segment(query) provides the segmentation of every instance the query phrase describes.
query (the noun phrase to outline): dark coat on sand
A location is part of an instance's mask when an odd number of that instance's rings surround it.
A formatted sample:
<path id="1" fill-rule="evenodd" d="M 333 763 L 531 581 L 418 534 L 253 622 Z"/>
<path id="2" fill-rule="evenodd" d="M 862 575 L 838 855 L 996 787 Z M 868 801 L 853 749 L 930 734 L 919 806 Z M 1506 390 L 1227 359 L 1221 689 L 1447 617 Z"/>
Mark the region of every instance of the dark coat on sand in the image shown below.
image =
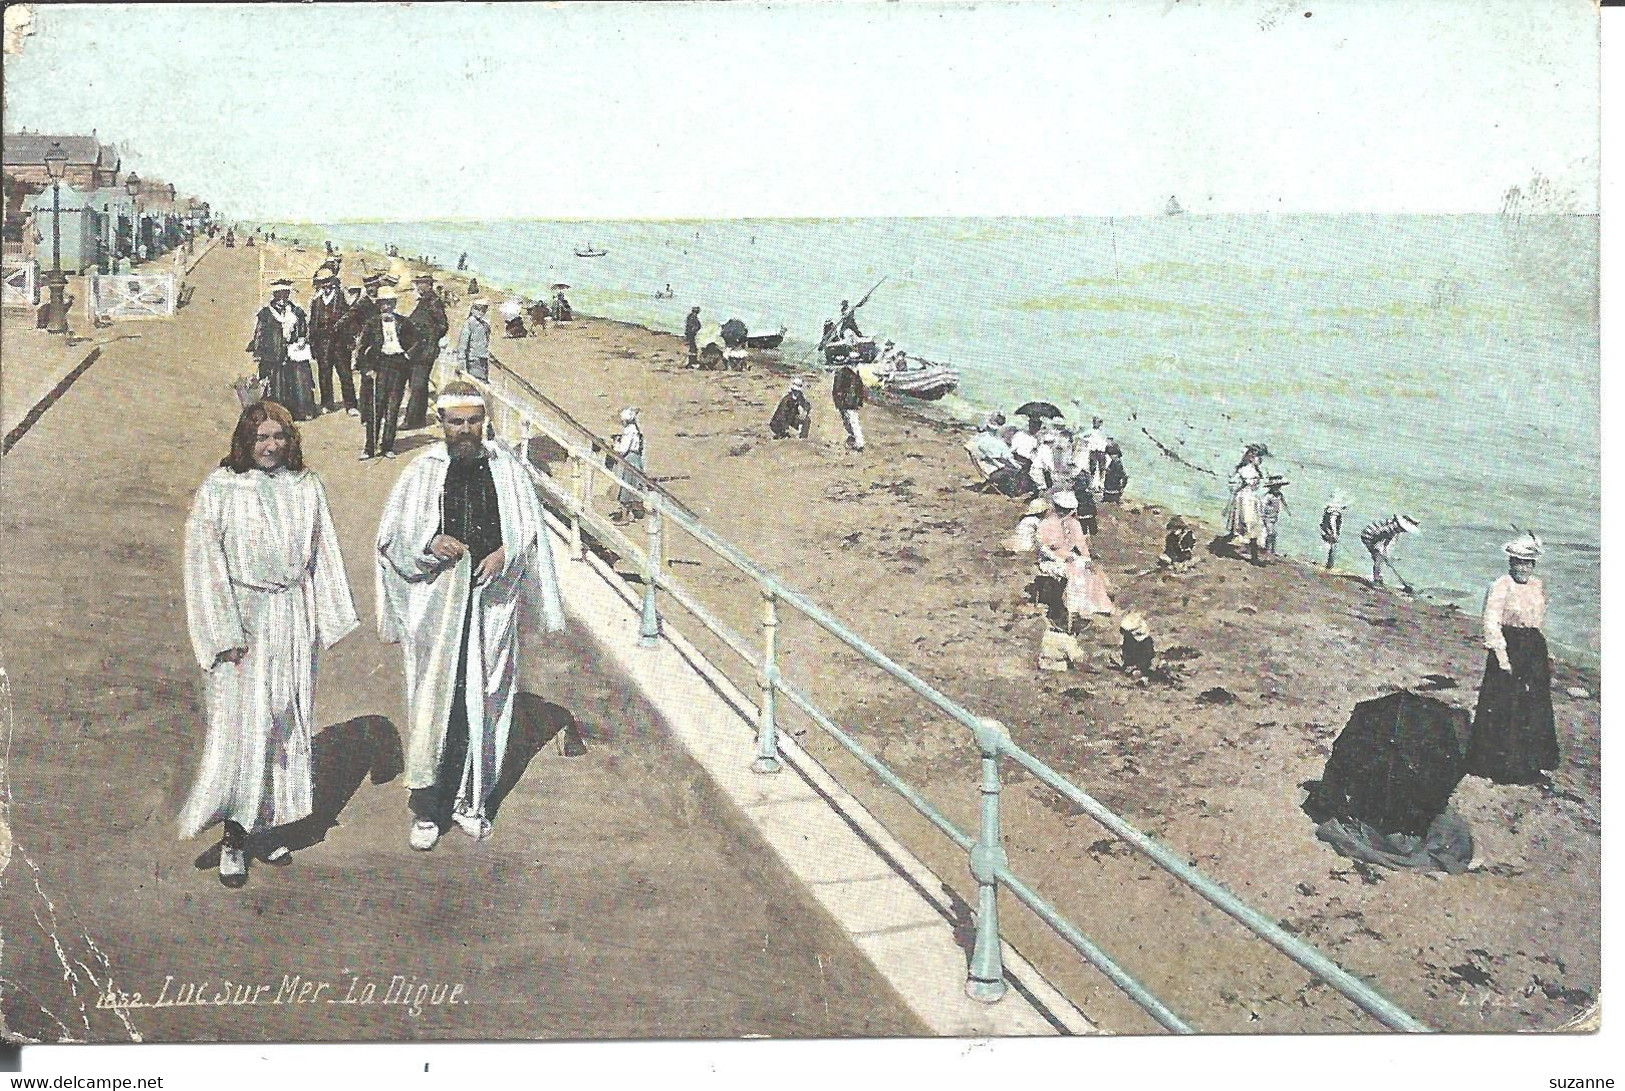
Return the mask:
<path id="1" fill-rule="evenodd" d="M 861 409 L 865 401 L 865 390 L 863 382 L 857 371 L 852 367 L 843 365 L 835 371 L 832 389 L 833 400 L 836 408 L 841 411 Z"/>
<path id="2" fill-rule="evenodd" d="M 777 406 L 769 424 L 770 430 L 775 438 L 784 438 L 793 430 L 797 430 L 801 438 L 805 438 L 809 435 L 811 416 L 811 404 L 800 389 L 792 389 L 783 396 Z"/>
<path id="3" fill-rule="evenodd" d="M 319 358 L 325 357 L 332 348 L 343 343 L 343 329 L 350 306 L 342 289 L 336 289 L 331 303 L 326 302 L 321 291 L 315 292 L 310 301 L 309 324 L 309 336 L 313 350 Z"/>

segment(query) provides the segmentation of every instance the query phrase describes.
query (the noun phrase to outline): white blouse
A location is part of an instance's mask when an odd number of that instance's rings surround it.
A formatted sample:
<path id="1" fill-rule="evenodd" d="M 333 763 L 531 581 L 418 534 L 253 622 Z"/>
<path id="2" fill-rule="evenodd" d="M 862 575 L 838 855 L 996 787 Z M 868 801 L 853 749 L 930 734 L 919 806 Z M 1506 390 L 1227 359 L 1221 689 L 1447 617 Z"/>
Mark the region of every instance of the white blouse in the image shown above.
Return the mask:
<path id="1" fill-rule="evenodd" d="M 1546 598 L 1542 583 L 1538 578 L 1532 577 L 1525 583 L 1519 584 L 1509 575 L 1504 575 L 1493 583 L 1487 595 L 1483 616 L 1486 649 L 1503 651 L 1506 647 L 1503 626 L 1540 629 L 1543 623 L 1546 606 Z"/>

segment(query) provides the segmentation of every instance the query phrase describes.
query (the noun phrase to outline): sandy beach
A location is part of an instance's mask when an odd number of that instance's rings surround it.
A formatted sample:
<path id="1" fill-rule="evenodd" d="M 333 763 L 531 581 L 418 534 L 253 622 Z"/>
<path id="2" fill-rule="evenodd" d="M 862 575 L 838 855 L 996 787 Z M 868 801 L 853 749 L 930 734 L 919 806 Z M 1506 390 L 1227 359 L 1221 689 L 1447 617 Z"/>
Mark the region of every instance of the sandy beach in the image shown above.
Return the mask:
<path id="1" fill-rule="evenodd" d="M 1436 1028 L 1451 1031 L 1557 1030 L 1591 1013 L 1599 986 L 1599 704 L 1596 672 L 1558 663 L 1553 682 L 1562 763 L 1550 788 L 1506 787 L 1467 777 L 1451 802 L 1476 839 L 1475 869 L 1461 877 L 1385 870 L 1347 860 L 1316 840 L 1300 784 L 1319 778 L 1334 739 L 1357 702 L 1397 689 L 1439 684 L 1432 695 L 1471 712 L 1484 664 L 1479 620 L 1284 557 L 1261 569 L 1206 551 L 1218 514 L 1206 512 L 1196 571 L 1176 577 L 1155 568 L 1169 512 L 1134 497 L 1103 509 L 1093 549 L 1119 608 L 1146 613 L 1159 649 L 1176 657 L 1176 683 L 1138 683 L 1109 668 L 1116 622 L 1101 618 L 1084 641 L 1090 662 L 1065 675 L 1036 669 L 1043 619 L 1026 595 L 1033 563 L 998 548 L 1021 511 L 1018 502 L 971 492 L 964 431 L 917 406 L 872 405 L 864 411 L 868 450 L 848 452 L 825 377 L 807 371 L 815 422 L 810 440 L 773 441 L 765 426 L 793 362 L 760 352 L 745 373 L 687 371 L 679 337 L 588 317 L 528 339 L 497 339 L 493 353 L 600 435 L 613 435 L 622 405 L 642 407 L 650 472 L 727 539 L 887 653 L 974 711 L 1004 720 L 1016 741 Z M 1330 1032 L 1378 1029 L 1373 1020 L 1110 837 L 1049 790 L 1006 770 L 1006 819 L 1012 867 L 1200 1030 L 1223 1032 Z M 967 735 L 801 618 L 788 619 L 780 633 L 785 675 L 826 701 L 836 718 L 966 828 L 974 828 L 975 753 Z M 1149 1020 L 1018 905 L 1005 916 L 1010 938 L 1107 1028 L 1151 1030 Z M 802 739 L 964 898 L 974 895 L 961 855 L 814 728 Z M 739 633 L 753 637 L 759 604 L 734 571 L 674 531 L 666 544 L 674 572 Z M 673 620 L 747 689 L 752 677 L 673 603 Z M 599 510 L 613 510 L 612 494 L 600 486 Z M 1357 527 L 1345 529 L 1345 547 L 1358 550 Z M 453 338 L 467 308 L 452 305 Z M 455 291 L 465 278 L 441 274 Z"/>

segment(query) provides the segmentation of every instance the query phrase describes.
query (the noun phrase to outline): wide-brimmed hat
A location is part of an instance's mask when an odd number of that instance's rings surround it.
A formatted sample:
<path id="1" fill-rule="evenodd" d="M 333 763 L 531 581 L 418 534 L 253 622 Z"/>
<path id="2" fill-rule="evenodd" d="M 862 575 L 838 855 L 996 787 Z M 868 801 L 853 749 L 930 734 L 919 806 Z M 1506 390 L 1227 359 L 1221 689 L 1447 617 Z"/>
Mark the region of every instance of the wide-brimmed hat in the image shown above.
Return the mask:
<path id="1" fill-rule="evenodd" d="M 620 420 L 624 423 L 630 423 L 636 420 L 639 414 L 639 410 L 635 407 L 627 407 L 622 410 L 620 414 Z"/>
<path id="2" fill-rule="evenodd" d="M 1121 618 L 1119 629 L 1139 638 L 1145 637 L 1149 632 L 1147 619 L 1139 612 L 1132 609 Z"/>
<path id="3" fill-rule="evenodd" d="M 1059 509 L 1076 509 L 1078 505 L 1078 498 L 1072 490 L 1056 492 L 1051 498 L 1051 502 Z"/>
<path id="4" fill-rule="evenodd" d="M 1540 538 L 1532 532 L 1525 532 L 1517 538 L 1506 543 L 1503 547 L 1503 552 L 1510 558 L 1518 560 L 1533 561 L 1539 558 L 1544 552 L 1544 547 Z"/>
<path id="5" fill-rule="evenodd" d="M 398 295 L 392 288 L 383 288 L 376 294 L 379 301 L 398 301 Z"/>
<path id="6" fill-rule="evenodd" d="M 291 292 L 293 286 L 292 281 L 287 278 L 279 278 L 271 282 L 270 287 L 272 293 L 280 291 L 287 291 Z"/>
<path id="7" fill-rule="evenodd" d="M 483 297 L 476 297 L 470 300 L 470 308 L 485 308 L 489 306 L 489 300 Z"/>
<path id="8" fill-rule="evenodd" d="M 1269 488 L 1278 488 L 1290 485 L 1291 481 L 1282 475 L 1272 474 L 1267 476 L 1264 483 Z"/>
<path id="9" fill-rule="evenodd" d="M 370 287 L 381 285 L 383 279 L 381 274 L 377 273 L 369 273 L 363 277 L 362 282 L 363 286 Z"/>
<path id="10" fill-rule="evenodd" d="M 801 377 L 796 377 L 791 380 L 791 387 L 795 389 L 803 389 L 805 386 L 805 380 Z"/>
<path id="11" fill-rule="evenodd" d="M 415 275 L 412 279 L 413 283 L 427 282 L 432 283 L 434 279 L 433 274 L 429 272 L 425 272 Z"/>
<path id="12" fill-rule="evenodd" d="M 1412 534 L 1419 533 L 1420 526 L 1418 521 L 1407 515 L 1400 514 L 1395 516 L 1397 522 L 1401 529 Z"/>
<path id="13" fill-rule="evenodd" d="M 1041 515 L 1046 513 L 1049 509 L 1049 502 L 1041 498 L 1036 498 L 1029 501 L 1025 510 L 1025 515 Z"/>

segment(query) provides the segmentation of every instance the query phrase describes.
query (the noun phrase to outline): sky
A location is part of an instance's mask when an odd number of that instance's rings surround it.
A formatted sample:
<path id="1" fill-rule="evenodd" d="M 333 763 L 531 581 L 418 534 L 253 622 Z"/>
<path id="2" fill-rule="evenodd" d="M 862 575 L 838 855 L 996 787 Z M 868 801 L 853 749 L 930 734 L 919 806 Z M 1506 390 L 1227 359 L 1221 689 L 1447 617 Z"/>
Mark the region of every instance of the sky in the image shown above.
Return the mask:
<path id="1" fill-rule="evenodd" d="M 127 165 L 166 178 L 240 217 L 265 219 L 1073 214 L 1157 214 L 1174 195 L 1188 212 L 1498 212 L 1509 189 L 1547 178 L 1548 210 L 1594 212 L 1597 204 L 1598 27 L 1590 0 L 1080 0 L 1071 3 L 459 4 L 49 6 L 34 9 L 33 32 L 5 67 L 6 130 L 97 131 L 137 152 Z"/>

